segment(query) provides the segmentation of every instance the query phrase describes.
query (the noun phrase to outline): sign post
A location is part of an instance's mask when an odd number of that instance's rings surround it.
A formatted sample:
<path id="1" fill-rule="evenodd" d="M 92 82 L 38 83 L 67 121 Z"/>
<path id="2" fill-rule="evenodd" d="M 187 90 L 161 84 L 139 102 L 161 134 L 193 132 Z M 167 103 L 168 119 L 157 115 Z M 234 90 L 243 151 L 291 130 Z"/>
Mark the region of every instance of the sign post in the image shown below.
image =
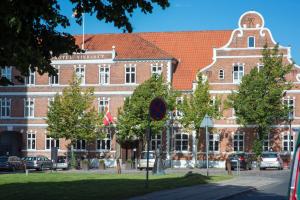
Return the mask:
<path id="1" fill-rule="evenodd" d="M 147 140 L 147 159 L 146 178 L 146 183 L 145 185 L 147 189 L 149 186 L 149 153 L 150 149 L 151 131 L 151 120 L 158 121 L 162 120 L 165 116 L 167 108 L 165 101 L 161 98 L 160 97 L 156 97 L 150 102 L 148 119 L 148 123 Z"/>
<path id="2" fill-rule="evenodd" d="M 209 142 L 208 139 L 209 135 L 208 134 L 208 127 L 213 127 L 213 122 L 211 118 L 211 117 L 206 114 L 202 121 L 200 125 L 201 128 L 204 128 L 205 126 L 206 134 L 206 164 L 207 172 L 207 176 L 209 176 L 209 168 L 208 153 L 209 146 L 208 143 Z"/>

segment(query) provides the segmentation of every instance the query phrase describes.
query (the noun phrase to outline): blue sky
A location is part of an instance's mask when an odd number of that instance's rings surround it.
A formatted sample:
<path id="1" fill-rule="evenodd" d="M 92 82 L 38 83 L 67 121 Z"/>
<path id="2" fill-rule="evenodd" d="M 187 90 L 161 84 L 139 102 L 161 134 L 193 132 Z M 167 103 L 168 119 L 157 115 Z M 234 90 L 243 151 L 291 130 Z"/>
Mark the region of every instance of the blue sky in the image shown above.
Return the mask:
<path id="1" fill-rule="evenodd" d="M 259 12 L 264 16 L 265 24 L 271 31 L 275 40 L 284 46 L 292 46 L 292 56 L 296 63 L 300 65 L 300 19 L 299 15 L 300 9 L 300 0 L 170 0 L 171 6 L 164 11 L 156 6 L 152 14 L 144 15 L 139 11 L 135 12 L 131 20 L 134 29 L 133 32 L 147 32 L 170 31 L 214 30 L 231 30 L 236 28 L 240 15 L 247 11 L 254 10 Z M 85 33 L 119 33 L 123 31 L 116 28 L 111 24 L 107 24 L 103 22 L 99 22 L 95 17 L 86 15 L 85 28 Z M 71 16 L 72 15 L 71 4 L 66 0 L 59 0 L 61 5 L 62 13 L 70 18 L 71 26 L 64 31 L 74 34 L 82 34 L 82 28 L 74 22 Z"/>

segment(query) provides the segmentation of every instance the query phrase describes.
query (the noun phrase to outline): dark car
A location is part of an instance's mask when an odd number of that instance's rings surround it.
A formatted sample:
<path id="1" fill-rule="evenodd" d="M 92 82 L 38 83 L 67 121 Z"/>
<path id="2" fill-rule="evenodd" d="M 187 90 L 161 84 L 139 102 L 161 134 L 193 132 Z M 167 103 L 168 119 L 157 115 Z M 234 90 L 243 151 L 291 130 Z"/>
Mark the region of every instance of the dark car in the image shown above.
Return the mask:
<path id="1" fill-rule="evenodd" d="M 252 154 L 242 153 L 232 153 L 234 154 L 230 154 L 228 158 L 229 158 L 231 166 L 232 171 L 233 170 L 238 168 L 246 170 L 251 170 L 252 168 L 252 163 L 254 160 L 254 156 Z M 227 167 L 226 165 L 226 169 L 227 171 Z"/>
<path id="2" fill-rule="evenodd" d="M 51 160 L 44 156 L 33 156 L 29 157 L 25 157 L 24 160 L 26 165 L 26 169 L 35 169 L 41 171 L 43 171 L 45 169 L 51 169 L 53 168 L 53 164 Z"/>
<path id="3" fill-rule="evenodd" d="M 0 159 L 0 170 L 9 170 L 13 171 L 20 170 L 24 170 L 24 164 L 23 162 L 19 157 L 15 156 L 1 156 Z"/>

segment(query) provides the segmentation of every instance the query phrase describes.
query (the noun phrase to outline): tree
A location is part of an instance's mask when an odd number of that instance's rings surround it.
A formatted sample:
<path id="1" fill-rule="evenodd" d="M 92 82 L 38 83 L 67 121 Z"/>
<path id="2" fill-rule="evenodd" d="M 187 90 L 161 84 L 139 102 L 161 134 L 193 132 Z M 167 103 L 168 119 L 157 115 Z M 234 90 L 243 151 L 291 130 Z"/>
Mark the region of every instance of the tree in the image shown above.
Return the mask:
<path id="1" fill-rule="evenodd" d="M 234 108 L 237 119 L 237 123 L 241 124 L 244 126 L 255 125 L 258 136 L 254 143 L 254 151 L 257 155 L 261 155 L 263 139 L 270 131 L 271 125 L 287 120 L 289 109 L 283 105 L 282 100 L 285 90 L 291 89 L 292 84 L 286 80 L 286 76 L 291 70 L 293 64 L 283 64 L 283 56 L 279 54 L 278 45 L 271 49 L 266 46 L 265 47 L 262 52 L 263 57 L 261 60 L 263 67 L 258 70 L 255 66 L 250 72 L 250 73 L 244 76 L 240 85 L 239 89 L 235 92 L 228 96 L 228 103 L 230 107 Z"/>
<path id="2" fill-rule="evenodd" d="M 182 117 L 178 119 L 182 125 L 185 129 L 189 131 L 194 130 L 199 131 L 196 135 L 196 150 L 194 158 L 195 158 L 195 164 L 197 160 L 197 152 L 199 133 L 200 135 L 200 125 L 203 119 L 206 114 L 213 118 L 218 119 L 222 114 L 219 108 L 220 108 L 221 101 L 219 98 L 211 99 L 209 92 L 209 87 L 208 80 L 204 80 L 202 73 L 198 73 L 197 78 L 197 86 L 195 90 L 192 95 L 185 95 L 182 104 L 178 106 L 179 111 L 182 112 Z"/>
<path id="3" fill-rule="evenodd" d="M 134 140 L 138 139 L 144 141 L 145 141 L 146 134 L 145 134 L 148 127 L 149 115 L 149 105 L 152 99 L 156 97 L 162 97 L 166 101 L 168 109 L 170 111 L 174 110 L 174 104 L 176 97 L 177 93 L 172 90 L 169 85 L 165 83 L 162 76 L 152 76 L 152 77 L 137 87 L 131 97 L 126 98 L 123 108 L 119 109 L 117 126 L 117 130 L 118 138 L 121 142 Z M 158 134 L 162 131 L 168 117 L 167 115 L 163 120 L 159 121 L 151 121 L 150 125 L 152 134 Z"/>
<path id="4" fill-rule="evenodd" d="M 75 52 L 82 52 L 76 44 L 73 36 L 68 33 L 58 31 L 59 26 L 65 28 L 70 26 L 69 19 L 60 13 L 60 6 L 57 0 L 35 0 L 31 1 L 17 0 L 0 0 L 0 11 L 1 15 L 0 22 L 0 27 L 6 31 L 1 31 L 0 36 L 0 67 L 13 66 L 20 71 L 22 75 L 27 76 L 29 73 L 29 69 L 36 71 L 40 74 L 47 72 L 54 76 L 58 72 L 51 65 L 51 57 L 57 57 L 61 54 L 66 53 L 71 54 Z M 73 5 L 72 11 L 76 12 L 75 18 L 79 25 L 82 21 L 82 15 L 86 13 L 91 15 L 96 14 L 97 19 L 103 20 L 107 23 L 113 23 L 115 27 L 120 28 L 124 31 L 132 32 L 132 27 L 129 19 L 136 9 L 140 9 L 144 14 L 152 13 L 153 8 L 153 4 L 157 4 L 164 9 L 169 6 L 168 0 L 132 0 L 128 1 L 112 0 L 101 1 L 87 0 L 69 0 Z M 5 84 L 8 80 L 5 78 L 1 78 L 0 83 Z M 23 81 L 21 76 L 16 77 L 19 81 Z"/>
<path id="5" fill-rule="evenodd" d="M 103 116 L 99 116 L 96 110 L 93 106 L 93 102 L 95 98 L 93 88 L 89 88 L 84 91 L 80 86 L 80 80 L 74 75 L 69 87 L 64 88 L 62 95 L 56 94 L 54 101 L 50 103 L 49 110 L 47 114 L 47 120 L 49 135 L 50 136 L 55 139 L 64 138 L 71 141 L 72 146 L 75 144 L 77 139 L 92 141 L 100 137 L 104 137 L 101 131 L 102 129 L 102 122 Z"/>

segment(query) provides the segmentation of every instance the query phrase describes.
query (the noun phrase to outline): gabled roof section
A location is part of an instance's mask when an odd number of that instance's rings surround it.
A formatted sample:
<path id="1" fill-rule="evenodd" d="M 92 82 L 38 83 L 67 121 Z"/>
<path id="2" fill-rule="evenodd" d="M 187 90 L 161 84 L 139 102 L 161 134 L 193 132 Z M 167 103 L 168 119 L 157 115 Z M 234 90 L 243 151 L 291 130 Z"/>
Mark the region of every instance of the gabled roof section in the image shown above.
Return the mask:
<path id="1" fill-rule="evenodd" d="M 132 34 L 128 33 L 129 34 L 89 34 L 85 35 L 85 41 L 84 48 L 90 51 L 111 51 L 113 46 L 115 46 L 116 56 L 115 60 L 120 60 L 143 59 L 147 60 L 148 59 L 173 59 L 174 57 L 159 48 L 155 45 L 147 41 L 136 34 Z M 82 42 L 82 35 L 77 35 L 73 37 L 75 37 L 77 46 L 81 46 Z"/>
<path id="2" fill-rule="evenodd" d="M 201 69 L 208 65 L 212 62 L 213 54 L 213 48 L 218 48 L 223 46 L 229 41 L 232 31 L 233 30 L 227 30 L 223 31 L 203 31 L 181 32 L 158 32 L 142 33 L 138 33 L 138 35 L 154 44 L 163 50 L 167 52 L 176 58 L 179 62 L 175 73 L 173 77 L 173 87 L 178 90 L 191 90 L 193 81 L 196 77 L 196 73 Z"/>

